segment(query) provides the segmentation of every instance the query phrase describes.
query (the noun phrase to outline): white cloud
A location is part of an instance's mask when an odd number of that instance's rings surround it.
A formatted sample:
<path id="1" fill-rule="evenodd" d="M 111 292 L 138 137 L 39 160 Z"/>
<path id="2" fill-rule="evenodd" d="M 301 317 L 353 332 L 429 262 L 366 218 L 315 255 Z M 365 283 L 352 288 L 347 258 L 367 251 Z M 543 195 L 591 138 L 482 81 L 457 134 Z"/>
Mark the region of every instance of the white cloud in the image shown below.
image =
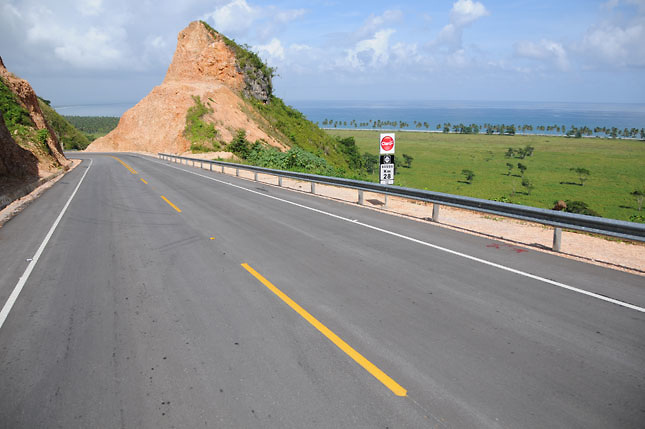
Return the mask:
<path id="1" fill-rule="evenodd" d="M 254 39 L 264 41 L 268 41 L 284 30 L 286 24 L 305 15 L 306 9 L 287 9 L 283 10 L 273 6 L 262 7 L 249 5 L 246 0 L 232 0 L 218 7 L 212 12 L 204 15 L 204 19 L 209 20 L 213 23 L 215 29 L 232 38 L 239 38 Z"/>
<path id="2" fill-rule="evenodd" d="M 79 68 L 117 68 L 125 62 L 126 58 L 124 51 L 120 47 L 119 39 L 123 40 L 125 36 L 122 31 L 117 29 L 114 33 L 95 28 L 91 28 L 83 33 L 61 31 L 57 32 L 60 36 L 54 48 L 55 55 L 59 58 Z"/>
<path id="3" fill-rule="evenodd" d="M 402 20 L 404 14 L 399 10 L 387 10 L 381 15 L 370 15 L 365 22 L 353 35 L 353 40 L 359 40 L 371 37 L 378 31 L 382 30 L 385 27 L 391 27 Z"/>
<path id="4" fill-rule="evenodd" d="M 579 54 L 584 66 L 588 68 L 604 67 L 621 68 L 645 68 L 645 0 L 610 0 L 601 7 L 606 10 L 601 20 L 588 28 L 586 32 L 578 42 L 572 44 L 572 50 Z"/>
<path id="5" fill-rule="evenodd" d="M 451 23 L 458 27 L 463 27 L 485 16 L 489 15 L 488 11 L 482 3 L 478 2 L 474 2 L 471 0 L 459 0 L 454 3 L 451 12 Z"/>
<path id="6" fill-rule="evenodd" d="M 85 16 L 95 16 L 100 14 L 103 10 L 102 4 L 102 0 L 78 0 L 77 7 L 80 13 Z"/>
<path id="7" fill-rule="evenodd" d="M 562 44 L 550 40 L 542 39 L 540 42 L 536 43 L 528 41 L 521 41 L 515 44 L 514 48 L 514 52 L 516 56 L 532 59 L 554 64 L 560 70 L 565 71 L 569 69 L 569 62 L 566 50 Z"/>
<path id="8" fill-rule="evenodd" d="M 256 46 L 256 48 L 261 56 L 263 56 L 262 54 L 272 60 L 278 60 L 280 61 L 285 59 L 285 50 L 281 42 L 277 38 L 273 38 L 268 44 Z"/>
<path id="9" fill-rule="evenodd" d="M 367 66 L 372 67 L 384 67 L 388 65 L 389 57 L 389 39 L 396 31 L 392 29 L 384 29 L 376 32 L 372 38 L 359 41 L 354 47 L 348 50 L 343 62 L 353 69 L 364 70 Z"/>
<path id="10" fill-rule="evenodd" d="M 231 37 L 238 37 L 244 35 L 253 27 L 254 21 L 260 17 L 260 9 L 252 7 L 244 0 L 233 0 L 233 1 L 215 9 L 210 15 L 217 30 Z"/>
<path id="11" fill-rule="evenodd" d="M 445 46 L 452 51 L 459 51 L 462 47 L 462 42 L 463 32 L 465 28 L 477 20 L 490 14 L 482 3 L 470 0 L 459 0 L 454 3 L 450 13 L 450 23 L 443 27 L 436 39 L 430 43 L 430 46 Z"/>
<path id="12" fill-rule="evenodd" d="M 624 26 L 615 25 L 610 23 L 604 23 L 596 26 L 588 30 L 579 46 L 579 50 L 585 55 L 595 60 L 605 64 L 623 67 L 645 67 L 645 22 L 635 22 Z"/>

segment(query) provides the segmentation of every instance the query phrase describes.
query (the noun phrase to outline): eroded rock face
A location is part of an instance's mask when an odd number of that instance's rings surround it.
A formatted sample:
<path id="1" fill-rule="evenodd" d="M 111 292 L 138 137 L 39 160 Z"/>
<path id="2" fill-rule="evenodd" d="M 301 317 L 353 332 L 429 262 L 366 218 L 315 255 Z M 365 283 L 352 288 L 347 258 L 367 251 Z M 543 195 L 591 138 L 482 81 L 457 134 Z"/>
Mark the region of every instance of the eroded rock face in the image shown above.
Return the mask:
<path id="1" fill-rule="evenodd" d="M 5 84 L 16 97 L 20 105 L 27 110 L 32 121 L 38 130 L 47 129 L 48 133 L 46 141 L 50 154 L 46 155 L 39 154 L 37 158 L 29 151 L 19 147 L 13 138 L 9 134 L 10 142 L 3 136 L 2 152 L 0 152 L 0 158 L 12 156 L 14 160 L 25 168 L 24 174 L 20 173 L 19 175 L 26 175 L 39 174 L 43 177 L 62 166 L 67 166 L 69 162 L 64 156 L 59 142 L 54 131 L 49 125 L 46 120 L 39 105 L 37 97 L 31 85 L 25 80 L 19 78 L 8 71 L 0 57 L 0 77 Z M 3 133 L 8 131 L 3 119 L 2 123 Z M 33 171 L 33 158 L 36 158 L 36 172 Z M 32 157 L 24 155 L 24 152 L 28 152 Z"/>
<path id="2" fill-rule="evenodd" d="M 38 159 L 32 153 L 27 150 L 22 148 L 16 144 L 5 124 L 1 111 L 0 113 L 0 178 L 19 178 L 34 177 L 38 175 Z"/>
<path id="3" fill-rule="evenodd" d="M 193 96 L 199 96 L 202 103 L 214 111 L 202 118 L 214 124 L 222 141 L 230 143 L 236 130 L 245 129 L 249 141 L 262 140 L 282 150 L 286 147 L 263 131 L 267 126 L 261 118 L 248 116 L 249 107 L 239 95 L 247 86 L 244 73 L 239 70 L 234 52 L 227 46 L 222 37 L 212 33 L 202 22 L 195 21 L 179 33 L 177 47 L 172 61 L 162 84 L 156 87 L 136 105 L 123 115 L 116 129 L 109 134 L 93 142 L 86 150 L 91 151 L 129 151 L 183 153 L 191 147 L 184 134 L 187 110 L 194 105 Z"/>

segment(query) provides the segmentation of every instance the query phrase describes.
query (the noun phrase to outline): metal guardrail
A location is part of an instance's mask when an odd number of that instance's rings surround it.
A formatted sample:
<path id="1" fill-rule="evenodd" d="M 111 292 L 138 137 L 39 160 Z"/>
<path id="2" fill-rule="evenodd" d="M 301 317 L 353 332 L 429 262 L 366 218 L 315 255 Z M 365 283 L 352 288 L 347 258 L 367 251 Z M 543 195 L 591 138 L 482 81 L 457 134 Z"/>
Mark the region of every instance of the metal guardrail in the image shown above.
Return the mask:
<path id="1" fill-rule="evenodd" d="M 257 181 L 257 173 L 262 173 L 279 177 L 278 185 L 282 185 L 282 178 L 289 178 L 304 181 L 311 183 L 311 192 L 315 192 L 314 184 L 317 183 L 355 189 L 358 191 L 358 203 L 363 204 L 363 191 L 373 192 L 398 197 L 433 203 L 433 221 L 439 221 L 439 205 L 454 207 L 527 221 L 555 227 L 554 233 L 553 250 L 560 251 L 561 239 L 561 228 L 576 230 L 641 242 L 645 242 L 645 224 L 617 220 L 538 208 L 423 190 L 395 186 L 335 177 L 330 177 L 297 172 L 285 171 L 228 162 L 205 160 L 161 153 L 157 153 L 160 159 L 195 165 L 199 162 L 202 169 L 205 163 L 213 170 L 213 165 L 224 167 L 236 169 L 236 176 L 242 170 L 254 172 Z"/>

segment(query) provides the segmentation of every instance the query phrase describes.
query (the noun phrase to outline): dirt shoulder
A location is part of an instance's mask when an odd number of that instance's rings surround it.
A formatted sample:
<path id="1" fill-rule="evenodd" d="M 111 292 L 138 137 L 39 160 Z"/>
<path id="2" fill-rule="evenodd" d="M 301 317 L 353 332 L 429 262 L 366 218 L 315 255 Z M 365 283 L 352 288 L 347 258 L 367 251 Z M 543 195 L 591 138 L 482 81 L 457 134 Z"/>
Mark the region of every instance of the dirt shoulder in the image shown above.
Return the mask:
<path id="1" fill-rule="evenodd" d="M 77 159 L 72 159 L 69 164 L 69 169 L 65 171 L 61 171 L 60 174 L 56 174 L 52 175 L 47 178 L 37 181 L 32 184 L 27 184 L 22 186 L 33 186 L 34 188 L 28 194 L 16 199 L 1 210 L 0 211 L 0 227 L 14 216 L 21 212 L 26 207 L 67 174 L 78 166 L 82 162 Z"/>

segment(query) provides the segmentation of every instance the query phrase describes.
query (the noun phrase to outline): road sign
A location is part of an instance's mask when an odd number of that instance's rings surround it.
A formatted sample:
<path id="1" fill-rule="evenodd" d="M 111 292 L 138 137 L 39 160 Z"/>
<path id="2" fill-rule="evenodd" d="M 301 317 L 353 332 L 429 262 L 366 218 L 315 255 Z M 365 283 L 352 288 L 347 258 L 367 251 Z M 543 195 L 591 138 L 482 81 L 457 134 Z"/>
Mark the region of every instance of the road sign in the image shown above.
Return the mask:
<path id="1" fill-rule="evenodd" d="M 380 155 L 389 154 L 395 154 L 395 133 L 388 133 L 386 134 L 380 134 Z"/>
<path id="2" fill-rule="evenodd" d="M 394 160 L 394 155 L 381 155 L 380 158 L 379 168 L 379 172 L 380 184 L 394 184 L 395 165 Z"/>

